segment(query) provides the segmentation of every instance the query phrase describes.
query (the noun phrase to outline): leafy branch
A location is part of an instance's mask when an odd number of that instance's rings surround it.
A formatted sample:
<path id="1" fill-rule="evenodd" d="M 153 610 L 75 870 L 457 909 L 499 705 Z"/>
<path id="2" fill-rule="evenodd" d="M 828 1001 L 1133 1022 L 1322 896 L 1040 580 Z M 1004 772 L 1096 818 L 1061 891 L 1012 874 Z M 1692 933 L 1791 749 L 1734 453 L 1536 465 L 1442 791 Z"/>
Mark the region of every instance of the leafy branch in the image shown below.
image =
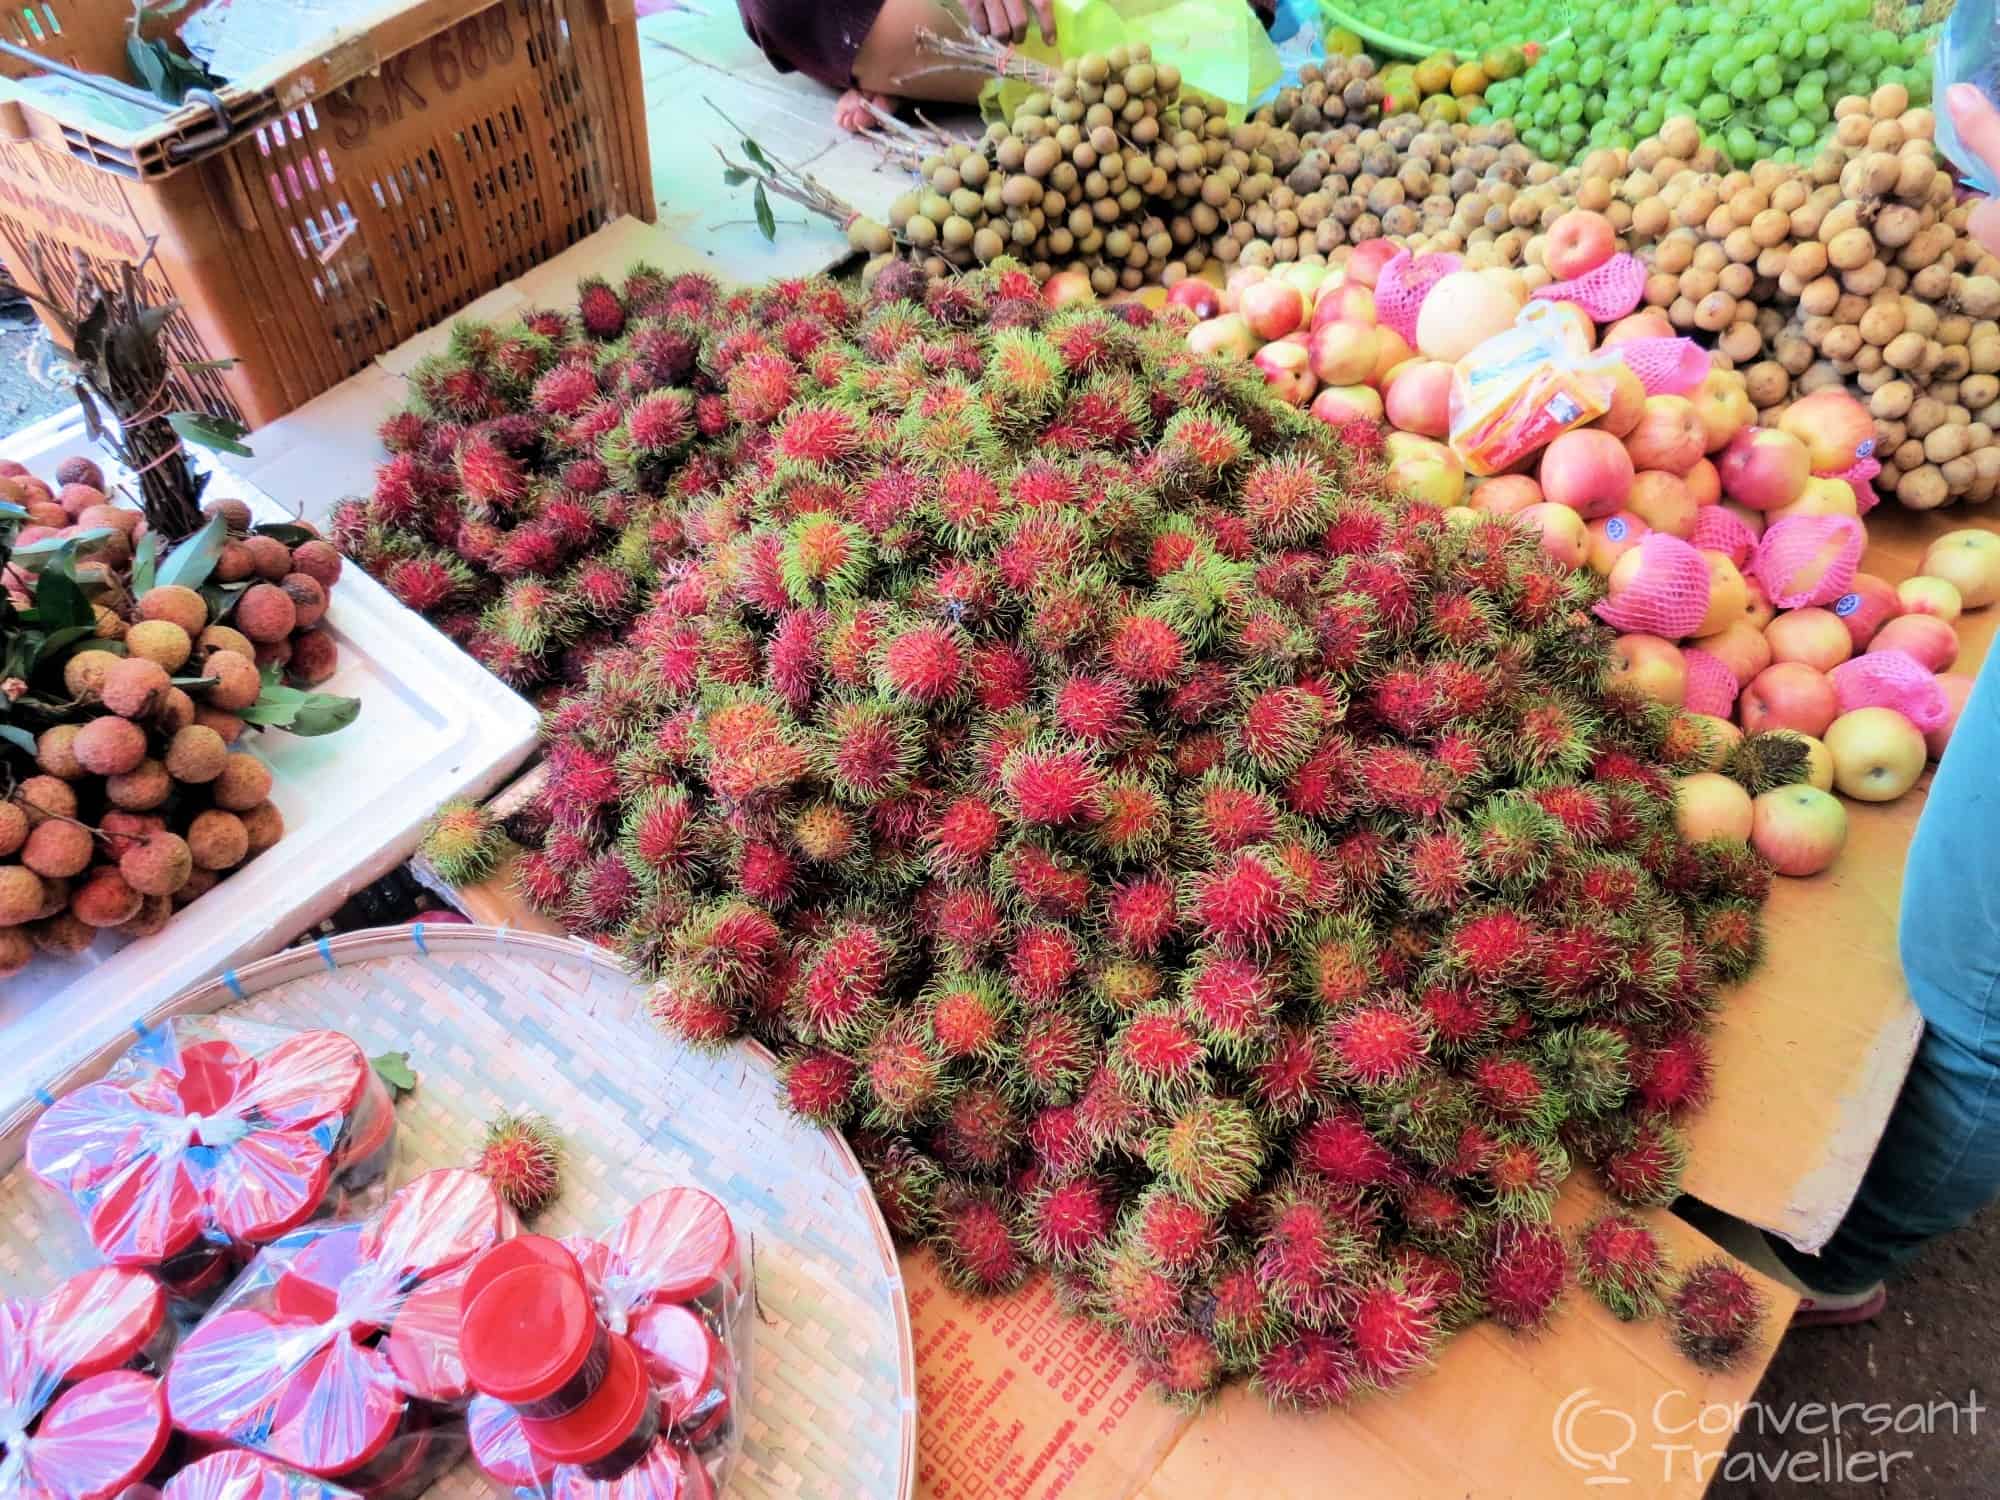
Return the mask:
<path id="1" fill-rule="evenodd" d="M 829 191 L 808 172 L 772 156 L 711 100 L 704 100 L 741 137 L 740 148 L 748 164 L 734 160 L 719 144 L 714 147 L 724 166 L 724 184 L 734 187 L 753 182 L 753 209 L 760 232 L 768 241 L 776 239 L 776 222 L 769 199 L 773 194 L 833 222 L 844 230 L 858 215 L 852 206 Z"/>

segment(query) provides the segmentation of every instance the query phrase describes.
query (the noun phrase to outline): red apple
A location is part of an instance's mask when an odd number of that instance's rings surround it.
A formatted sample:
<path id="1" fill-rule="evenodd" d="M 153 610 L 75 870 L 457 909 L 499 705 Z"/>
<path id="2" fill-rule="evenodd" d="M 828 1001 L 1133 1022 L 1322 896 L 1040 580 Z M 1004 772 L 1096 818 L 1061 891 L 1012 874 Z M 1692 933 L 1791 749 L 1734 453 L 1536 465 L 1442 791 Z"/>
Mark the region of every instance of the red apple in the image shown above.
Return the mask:
<path id="1" fill-rule="evenodd" d="M 1374 371 L 1378 350 L 1374 327 L 1344 322 L 1331 322 L 1323 325 L 1310 334 L 1311 370 L 1321 382 L 1328 385 L 1351 385 L 1365 382 Z"/>
<path id="2" fill-rule="evenodd" d="M 1848 592 L 1833 602 L 1832 609 L 1845 625 L 1856 651 L 1862 650 L 1884 624 L 1903 612 L 1897 590 L 1885 580 L 1873 574 L 1857 572 Z"/>
<path id="3" fill-rule="evenodd" d="M 1919 570 L 1922 574 L 1945 579 L 1957 588 L 1964 609 L 1977 609 L 2000 600 L 2000 535 L 1980 529 L 1964 529 L 1948 533 L 1931 544 L 1924 555 Z"/>
<path id="4" fill-rule="evenodd" d="M 1383 419 L 1383 402 L 1373 388 L 1365 385 L 1324 386 L 1313 400 L 1309 411 L 1312 416 L 1334 427 L 1340 427 L 1357 420 L 1379 424 Z"/>
<path id="5" fill-rule="evenodd" d="M 1869 652 L 1897 650 L 1905 652 L 1934 673 L 1948 671 L 1955 663 L 1959 653 L 1959 641 L 1954 627 L 1934 615 L 1906 615 L 1889 620 L 1875 633 L 1867 648 Z"/>
<path id="6" fill-rule="evenodd" d="M 1586 560 L 1591 539 L 1581 516 L 1571 508 L 1547 502 L 1537 502 L 1517 513 L 1518 522 L 1524 526 L 1532 526 L 1538 532 L 1543 550 L 1569 567 L 1581 567 Z"/>
<path id="7" fill-rule="evenodd" d="M 1859 517 L 1859 508 L 1854 487 L 1845 480 L 1814 475 L 1808 478 L 1800 495 L 1789 504 L 1772 508 L 1766 512 L 1767 521 L 1774 523 L 1795 516 L 1840 516 Z"/>
<path id="8" fill-rule="evenodd" d="M 1962 598 L 1956 585 L 1945 579 L 1926 576 L 1918 576 L 1905 580 L 1897 586 L 1897 596 L 1905 613 L 1934 615 L 1948 623 L 1956 622 L 1962 611 Z"/>
<path id="9" fill-rule="evenodd" d="M 1703 771 L 1679 778 L 1674 787 L 1675 820 L 1682 837 L 1693 843 L 1714 840 L 1742 843 L 1749 841 L 1754 825 L 1752 798 L 1736 780 L 1712 771 Z"/>
<path id="10" fill-rule="evenodd" d="M 1620 361 L 1608 367 L 1611 391 L 1609 408 L 1594 424 L 1599 430 L 1622 439 L 1636 427 L 1644 413 L 1646 394 L 1644 386 L 1628 365 Z"/>
<path id="11" fill-rule="evenodd" d="M 1738 702 L 1738 718 L 1748 735 L 1775 729 L 1791 729 L 1805 735 L 1822 736 L 1839 712 L 1835 687 L 1825 674 L 1799 662 L 1781 662 L 1764 669 L 1745 688 Z"/>
<path id="12" fill-rule="evenodd" d="M 1806 784 L 1792 784 L 1767 791 L 1754 800 L 1750 844 L 1782 875 L 1798 878 L 1814 875 L 1827 868 L 1839 854 L 1847 837 L 1847 815 L 1843 804 L 1828 792 Z"/>
<path id="13" fill-rule="evenodd" d="M 1683 473 L 1704 455 L 1705 433 L 1692 403 L 1680 395 L 1648 396 L 1639 422 L 1624 440 L 1635 469 L 1662 469 Z"/>
<path id="14" fill-rule="evenodd" d="M 1775 662 L 1802 663 L 1823 674 L 1848 659 L 1854 654 L 1854 645 L 1843 622 L 1830 610 L 1815 607 L 1790 610 L 1778 615 L 1765 627 L 1765 634 Z"/>
<path id="15" fill-rule="evenodd" d="M 1345 263 L 1344 269 L 1347 280 L 1371 288 L 1376 285 L 1380 270 L 1403 249 L 1397 242 L 1384 237 L 1364 241 L 1354 246 Z"/>
<path id="16" fill-rule="evenodd" d="M 1053 273 L 1043 285 L 1042 294 L 1045 304 L 1054 308 L 1096 302 L 1096 297 L 1087 272 L 1075 268 Z"/>
<path id="17" fill-rule="evenodd" d="M 1187 276 L 1168 290 L 1166 301 L 1169 306 L 1182 307 L 1193 313 L 1198 322 L 1219 316 L 1223 308 L 1219 289 L 1197 276 Z"/>
<path id="18" fill-rule="evenodd" d="M 1696 462 L 1685 474 L 1684 481 L 1697 506 L 1706 506 L 1718 503 L 1722 494 L 1719 474 L 1715 464 L 1705 457 Z"/>
<path id="19" fill-rule="evenodd" d="M 1717 464 L 1723 492 L 1729 499 L 1754 511 L 1767 511 L 1791 504 L 1803 493 L 1810 474 L 1810 455 L 1804 443 L 1790 433 L 1779 429 L 1750 427 L 1737 434 L 1723 450 Z"/>
<path id="20" fill-rule="evenodd" d="M 1938 674 L 1936 681 L 1945 698 L 1949 711 L 1946 721 L 1939 727 L 1926 732 L 1925 736 L 1928 753 L 1932 759 L 1941 758 L 1958 722 L 1975 681 L 1971 675 L 1950 672 Z"/>
<path id="21" fill-rule="evenodd" d="M 1337 286 L 1325 289 L 1313 307 L 1311 325 L 1314 330 L 1336 323 L 1350 323 L 1372 328 L 1377 324 L 1375 297 L 1370 287 L 1349 279 Z"/>
<path id="22" fill-rule="evenodd" d="M 1643 339 L 1676 337 L 1677 331 L 1665 312 L 1657 308 L 1647 307 L 1621 318 L 1606 326 L 1600 338 L 1600 347 L 1608 347 L 1627 342 Z"/>
<path id="23" fill-rule="evenodd" d="M 1451 365 L 1438 360 L 1414 359 L 1403 363 L 1390 378 L 1384 391 L 1385 408 L 1391 423 L 1399 429 L 1442 439 L 1449 433 L 1449 402 L 1453 373 Z"/>
<path id="24" fill-rule="evenodd" d="M 1392 373 L 1414 358 L 1414 352 L 1402 336 L 1393 329 L 1379 324 L 1374 327 L 1377 349 L 1377 357 L 1374 369 L 1368 378 L 1370 383 L 1381 389 Z"/>
<path id="25" fill-rule="evenodd" d="M 1573 280 L 1605 263 L 1616 252 L 1616 229 L 1606 217 L 1592 210 L 1574 209 L 1559 216 L 1548 229 L 1543 249 L 1543 262 L 1552 277 L 1558 280 Z"/>
<path id="26" fill-rule="evenodd" d="M 1222 304 L 1226 313 L 1239 311 L 1241 295 L 1250 286 L 1267 279 L 1270 274 L 1268 267 L 1238 264 L 1229 271 L 1222 287 Z"/>
<path id="27" fill-rule="evenodd" d="M 1239 295 L 1237 309 L 1257 337 L 1267 341 L 1281 338 L 1303 324 L 1307 315 L 1303 296 L 1297 287 L 1275 279 L 1264 279 L 1244 287 Z"/>
<path id="28" fill-rule="evenodd" d="M 1608 515 L 1624 507 L 1636 471 L 1625 445 L 1607 433 L 1588 427 L 1561 433 L 1548 445 L 1540 461 L 1539 480 L 1545 496 L 1552 502 L 1572 506 L 1587 519 Z"/>
<path id="29" fill-rule="evenodd" d="M 1754 577 L 1746 575 L 1746 609 L 1745 618 L 1760 631 L 1766 628 L 1777 613 L 1761 581 Z"/>
<path id="30" fill-rule="evenodd" d="M 1611 684 L 1628 688 L 1671 707 L 1680 707 L 1685 697 L 1687 671 L 1685 659 L 1678 646 L 1658 636 L 1644 633 L 1630 633 L 1617 637 L 1611 648 Z"/>
<path id="31" fill-rule="evenodd" d="M 1499 515 L 1512 515 L 1544 502 L 1539 487 L 1533 479 L 1523 475 L 1501 475 L 1480 480 L 1475 485 L 1468 503 L 1474 511 Z M 1585 535 L 1580 515 L 1576 534 Z"/>
<path id="32" fill-rule="evenodd" d="M 1263 374 L 1268 388 L 1277 398 L 1295 406 L 1305 406 L 1312 396 L 1317 384 L 1310 362 L 1309 352 L 1297 343 L 1280 340 L 1265 344 L 1253 357 L 1253 363 Z"/>
<path id="33" fill-rule="evenodd" d="M 1711 453 L 1721 450 L 1741 431 L 1752 424 L 1755 415 L 1741 376 L 1731 372 L 1713 369 L 1692 397 L 1695 411 L 1705 433 L 1704 451 Z"/>
<path id="34" fill-rule="evenodd" d="M 1191 351 L 1198 355 L 1207 355 L 1236 360 L 1249 360 L 1257 343 L 1249 326 L 1240 314 L 1227 313 L 1199 323 L 1189 331 L 1187 341 Z"/>
<path id="35" fill-rule="evenodd" d="M 1592 570 L 1608 578 L 1620 560 L 1636 548 L 1650 530 L 1643 521 L 1625 511 L 1587 523 L 1589 542 L 1587 561 Z"/>
<path id="36" fill-rule="evenodd" d="M 1876 437 L 1875 422 L 1867 407 L 1838 385 L 1821 388 L 1792 403 L 1780 418 L 1780 427 L 1800 440 L 1809 450 L 1811 471 L 1821 474 L 1836 474 L 1847 470 L 1862 456 L 1872 453 Z"/>
<path id="37" fill-rule="evenodd" d="M 1833 760 L 1836 788 L 1843 794 L 1861 801 L 1882 802 L 1895 800 L 1911 788 L 1923 770 L 1929 755 L 1923 734 L 1903 715 L 1887 707 L 1864 707 L 1837 717 L 1822 735 Z"/>
<path id="38" fill-rule="evenodd" d="M 1699 637 L 1694 644 L 1723 663 L 1733 673 L 1740 687 L 1746 685 L 1772 663 L 1770 648 L 1762 632 L 1742 618 L 1740 614 L 1732 622 L 1714 634 Z"/>
<path id="39" fill-rule="evenodd" d="M 1462 464 L 1454 452 L 1443 444 L 1414 434 L 1391 432 L 1385 441 L 1385 455 L 1388 461 L 1387 478 L 1392 487 L 1400 489 L 1414 498 L 1443 508 L 1458 504 L 1464 492 L 1466 475 Z"/>
<path id="40" fill-rule="evenodd" d="M 1664 470 L 1641 470 L 1634 476 L 1625 508 L 1645 521 L 1652 529 L 1686 540 L 1692 536 L 1699 507 L 1678 475 Z"/>

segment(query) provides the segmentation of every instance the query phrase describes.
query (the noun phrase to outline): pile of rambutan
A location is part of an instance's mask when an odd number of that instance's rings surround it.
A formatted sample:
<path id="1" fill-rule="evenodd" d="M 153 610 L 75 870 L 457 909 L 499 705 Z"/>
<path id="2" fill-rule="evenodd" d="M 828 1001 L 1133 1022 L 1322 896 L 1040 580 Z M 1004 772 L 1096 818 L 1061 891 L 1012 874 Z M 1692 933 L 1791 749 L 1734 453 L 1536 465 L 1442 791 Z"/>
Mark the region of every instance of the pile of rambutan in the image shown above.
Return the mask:
<path id="1" fill-rule="evenodd" d="M 885 273 L 864 301 L 819 282 L 785 283 L 688 311 L 600 286 L 584 319 L 535 319 L 531 334 L 470 333 L 436 372 L 397 466 L 435 474 L 434 565 L 471 570 L 451 543 L 545 527 L 551 509 L 589 514 L 550 569 L 520 574 L 489 560 L 466 589 L 467 639 L 490 660 L 497 638 L 544 678 L 582 676 L 546 708 L 547 774 L 516 874 L 525 897 L 654 977 L 658 1019 L 698 1045 L 754 1034 L 780 1051 L 793 1109 L 851 1131 L 897 1234 L 930 1243 L 955 1283 L 999 1291 L 1046 1267 L 1068 1304 L 1115 1327 L 1172 1396 L 1193 1401 L 1242 1376 L 1282 1403 L 1322 1407 L 1421 1370 L 1450 1331 L 1485 1314 L 1524 1331 L 1547 1321 L 1579 1258 L 1549 1214 L 1572 1164 L 1589 1163 L 1620 1204 L 1659 1205 L 1674 1196 L 1685 1154 L 1677 1123 L 1703 1102 L 1717 989 L 1755 964 L 1768 869 L 1741 845 L 1691 846 L 1675 832 L 1670 781 L 1692 737 L 1672 713 L 1607 685 L 1607 631 L 1587 614 L 1596 588 L 1495 517 L 1463 524 L 1387 493 L 1370 432 L 1337 433 L 1267 396 L 1257 371 L 1201 359 L 1138 305 L 1046 309 L 1026 273 L 1002 263 L 950 283 Z M 1592 1275 L 1631 1314 L 1660 1307 L 1664 1287 L 1620 1245 L 1597 1246 Z M 679 390 L 695 413 L 680 447 L 628 462 L 638 408 Z M 689 364 L 656 387 L 638 343 L 655 328 L 700 331 Z M 582 576 L 609 558 L 630 572 L 624 616 L 585 603 Z M 385 556 L 404 545 L 376 496 L 359 542 Z M 565 671 L 551 657 L 587 641 L 596 648 Z"/>

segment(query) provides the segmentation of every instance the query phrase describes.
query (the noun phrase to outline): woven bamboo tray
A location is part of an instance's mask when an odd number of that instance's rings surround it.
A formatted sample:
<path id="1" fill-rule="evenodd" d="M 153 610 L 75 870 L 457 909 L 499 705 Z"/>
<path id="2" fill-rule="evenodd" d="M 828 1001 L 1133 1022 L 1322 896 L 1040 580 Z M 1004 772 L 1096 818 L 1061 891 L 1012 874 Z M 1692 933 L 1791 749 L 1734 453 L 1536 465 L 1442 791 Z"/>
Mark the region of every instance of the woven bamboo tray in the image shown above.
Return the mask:
<path id="1" fill-rule="evenodd" d="M 915 1381 L 909 1315 L 893 1246 L 857 1161 L 836 1133 L 809 1128 L 784 1112 L 771 1055 L 751 1044 L 712 1054 L 682 1047 L 644 1016 L 642 988 L 609 955 L 570 940 L 462 924 L 360 931 L 284 952 L 157 1005 L 133 1023 L 148 1027 L 173 1014 L 225 1012 L 224 1018 L 347 1032 L 370 1054 L 408 1050 L 420 1084 L 400 1105 L 393 1185 L 431 1167 L 465 1163 L 487 1119 L 502 1109 L 537 1109 L 559 1125 L 570 1150 L 562 1198 L 534 1226 L 552 1235 L 606 1228 L 640 1197 L 668 1184 L 696 1184 L 721 1198 L 752 1239 L 758 1299 L 744 1452 L 727 1486 L 731 1500 L 908 1500 L 914 1491 Z M 116 1042 L 45 1085 L 45 1096 L 0 1121 L 0 1294 L 38 1293 L 77 1263 L 76 1241 L 19 1163 L 29 1127 L 50 1099 L 104 1074 L 124 1048 Z M 496 1493 L 468 1463 L 432 1489 L 443 1500 Z"/>

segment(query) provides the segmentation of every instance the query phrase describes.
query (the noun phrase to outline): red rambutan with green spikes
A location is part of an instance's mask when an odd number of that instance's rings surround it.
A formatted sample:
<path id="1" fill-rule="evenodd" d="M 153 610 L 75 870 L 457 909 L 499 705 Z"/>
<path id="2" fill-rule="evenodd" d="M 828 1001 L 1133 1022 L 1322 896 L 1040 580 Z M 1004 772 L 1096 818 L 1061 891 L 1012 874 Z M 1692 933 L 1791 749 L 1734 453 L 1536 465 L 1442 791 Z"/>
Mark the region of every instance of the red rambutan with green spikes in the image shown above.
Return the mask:
<path id="1" fill-rule="evenodd" d="M 1328 1048 L 1337 1073 L 1361 1088 L 1386 1088 L 1406 1081 L 1428 1065 L 1431 1036 L 1422 1014 L 1402 1003 L 1385 1001 L 1357 1005 L 1331 1020 L 1327 1030 Z"/>
<path id="2" fill-rule="evenodd" d="M 1663 1117 L 1643 1116 L 1624 1122 L 1606 1149 L 1592 1159 L 1608 1191 L 1621 1202 L 1640 1206 L 1670 1203 L 1679 1193 L 1687 1158 L 1686 1145 L 1677 1132 Z"/>
<path id="3" fill-rule="evenodd" d="M 1712 1087 L 1712 1062 L 1707 1042 L 1700 1034 L 1690 1030 L 1680 1030 L 1667 1035 L 1635 1057 L 1632 1071 L 1635 1093 L 1645 1106 L 1679 1120 L 1696 1112 L 1708 1102 Z"/>
<path id="4" fill-rule="evenodd" d="M 963 1290 L 988 1294 L 1008 1290 L 1025 1280 L 1031 1265 L 1016 1243 L 1007 1201 L 998 1191 L 953 1187 L 940 1191 L 934 1200 L 931 1245 L 947 1281 Z"/>
<path id="5" fill-rule="evenodd" d="M 829 1050 L 817 1049 L 793 1054 L 780 1068 L 788 1108 L 795 1114 L 819 1124 L 839 1124 L 852 1107 L 859 1074 L 858 1066 L 847 1057 Z"/>
<path id="6" fill-rule="evenodd" d="M 1655 1234 L 1637 1216 L 1614 1209 L 1601 1214 L 1581 1231 L 1577 1240 L 1575 1262 L 1577 1281 L 1621 1321 L 1633 1321 L 1658 1315 L 1665 1307 L 1664 1287 L 1669 1268 L 1668 1255 Z"/>
<path id="7" fill-rule="evenodd" d="M 1116 1200 L 1110 1183 L 1096 1177 L 1077 1177 L 1047 1185 L 1027 1198 L 1022 1208 L 1023 1236 L 1030 1253 L 1038 1260 L 1061 1266 L 1078 1266 L 1107 1244 L 1116 1219 Z"/>
<path id="8" fill-rule="evenodd" d="M 1437 1288 L 1425 1279 L 1391 1274 L 1356 1291 L 1342 1314 L 1359 1374 L 1375 1386 L 1388 1387 L 1429 1365 L 1443 1336 L 1442 1299 Z"/>
<path id="9" fill-rule="evenodd" d="M 1483 1277 L 1486 1305 L 1492 1318 L 1516 1332 L 1534 1331 L 1546 1325 L 1562 1295 L 1570 1272 L 1569 1248 L 1558 1231 L 1548 1224 L 1511 1218 L 1500 1222 L 1492 1233 L 1484 1254 Z"/>
<path id="10" fill-rule="evenodd" d="M 1759 1344 L 1762 1324 L 1768 1309 L 1768 1299 L 1754 1280 L 1737 1264 L 1717 1256 L 1691 1266 L 1673 1288 L 1666 1307 L 1670 1333 L 1677 1350 L 1701 1369 L 1722 1372 L 1738 1366 Z"/>
<path id="11" fill-rule="evenodd" d="M 1357 1190 L 1388 1185 L 1401 1175 L 1397 1156 L 1369 1130 L 1359 1111 L 1349 1106 L 1337 1106 L 1305 1126 L 1294 1141 L 1293 1158 L 1300 1169 L 1340 1189 Z"/>

